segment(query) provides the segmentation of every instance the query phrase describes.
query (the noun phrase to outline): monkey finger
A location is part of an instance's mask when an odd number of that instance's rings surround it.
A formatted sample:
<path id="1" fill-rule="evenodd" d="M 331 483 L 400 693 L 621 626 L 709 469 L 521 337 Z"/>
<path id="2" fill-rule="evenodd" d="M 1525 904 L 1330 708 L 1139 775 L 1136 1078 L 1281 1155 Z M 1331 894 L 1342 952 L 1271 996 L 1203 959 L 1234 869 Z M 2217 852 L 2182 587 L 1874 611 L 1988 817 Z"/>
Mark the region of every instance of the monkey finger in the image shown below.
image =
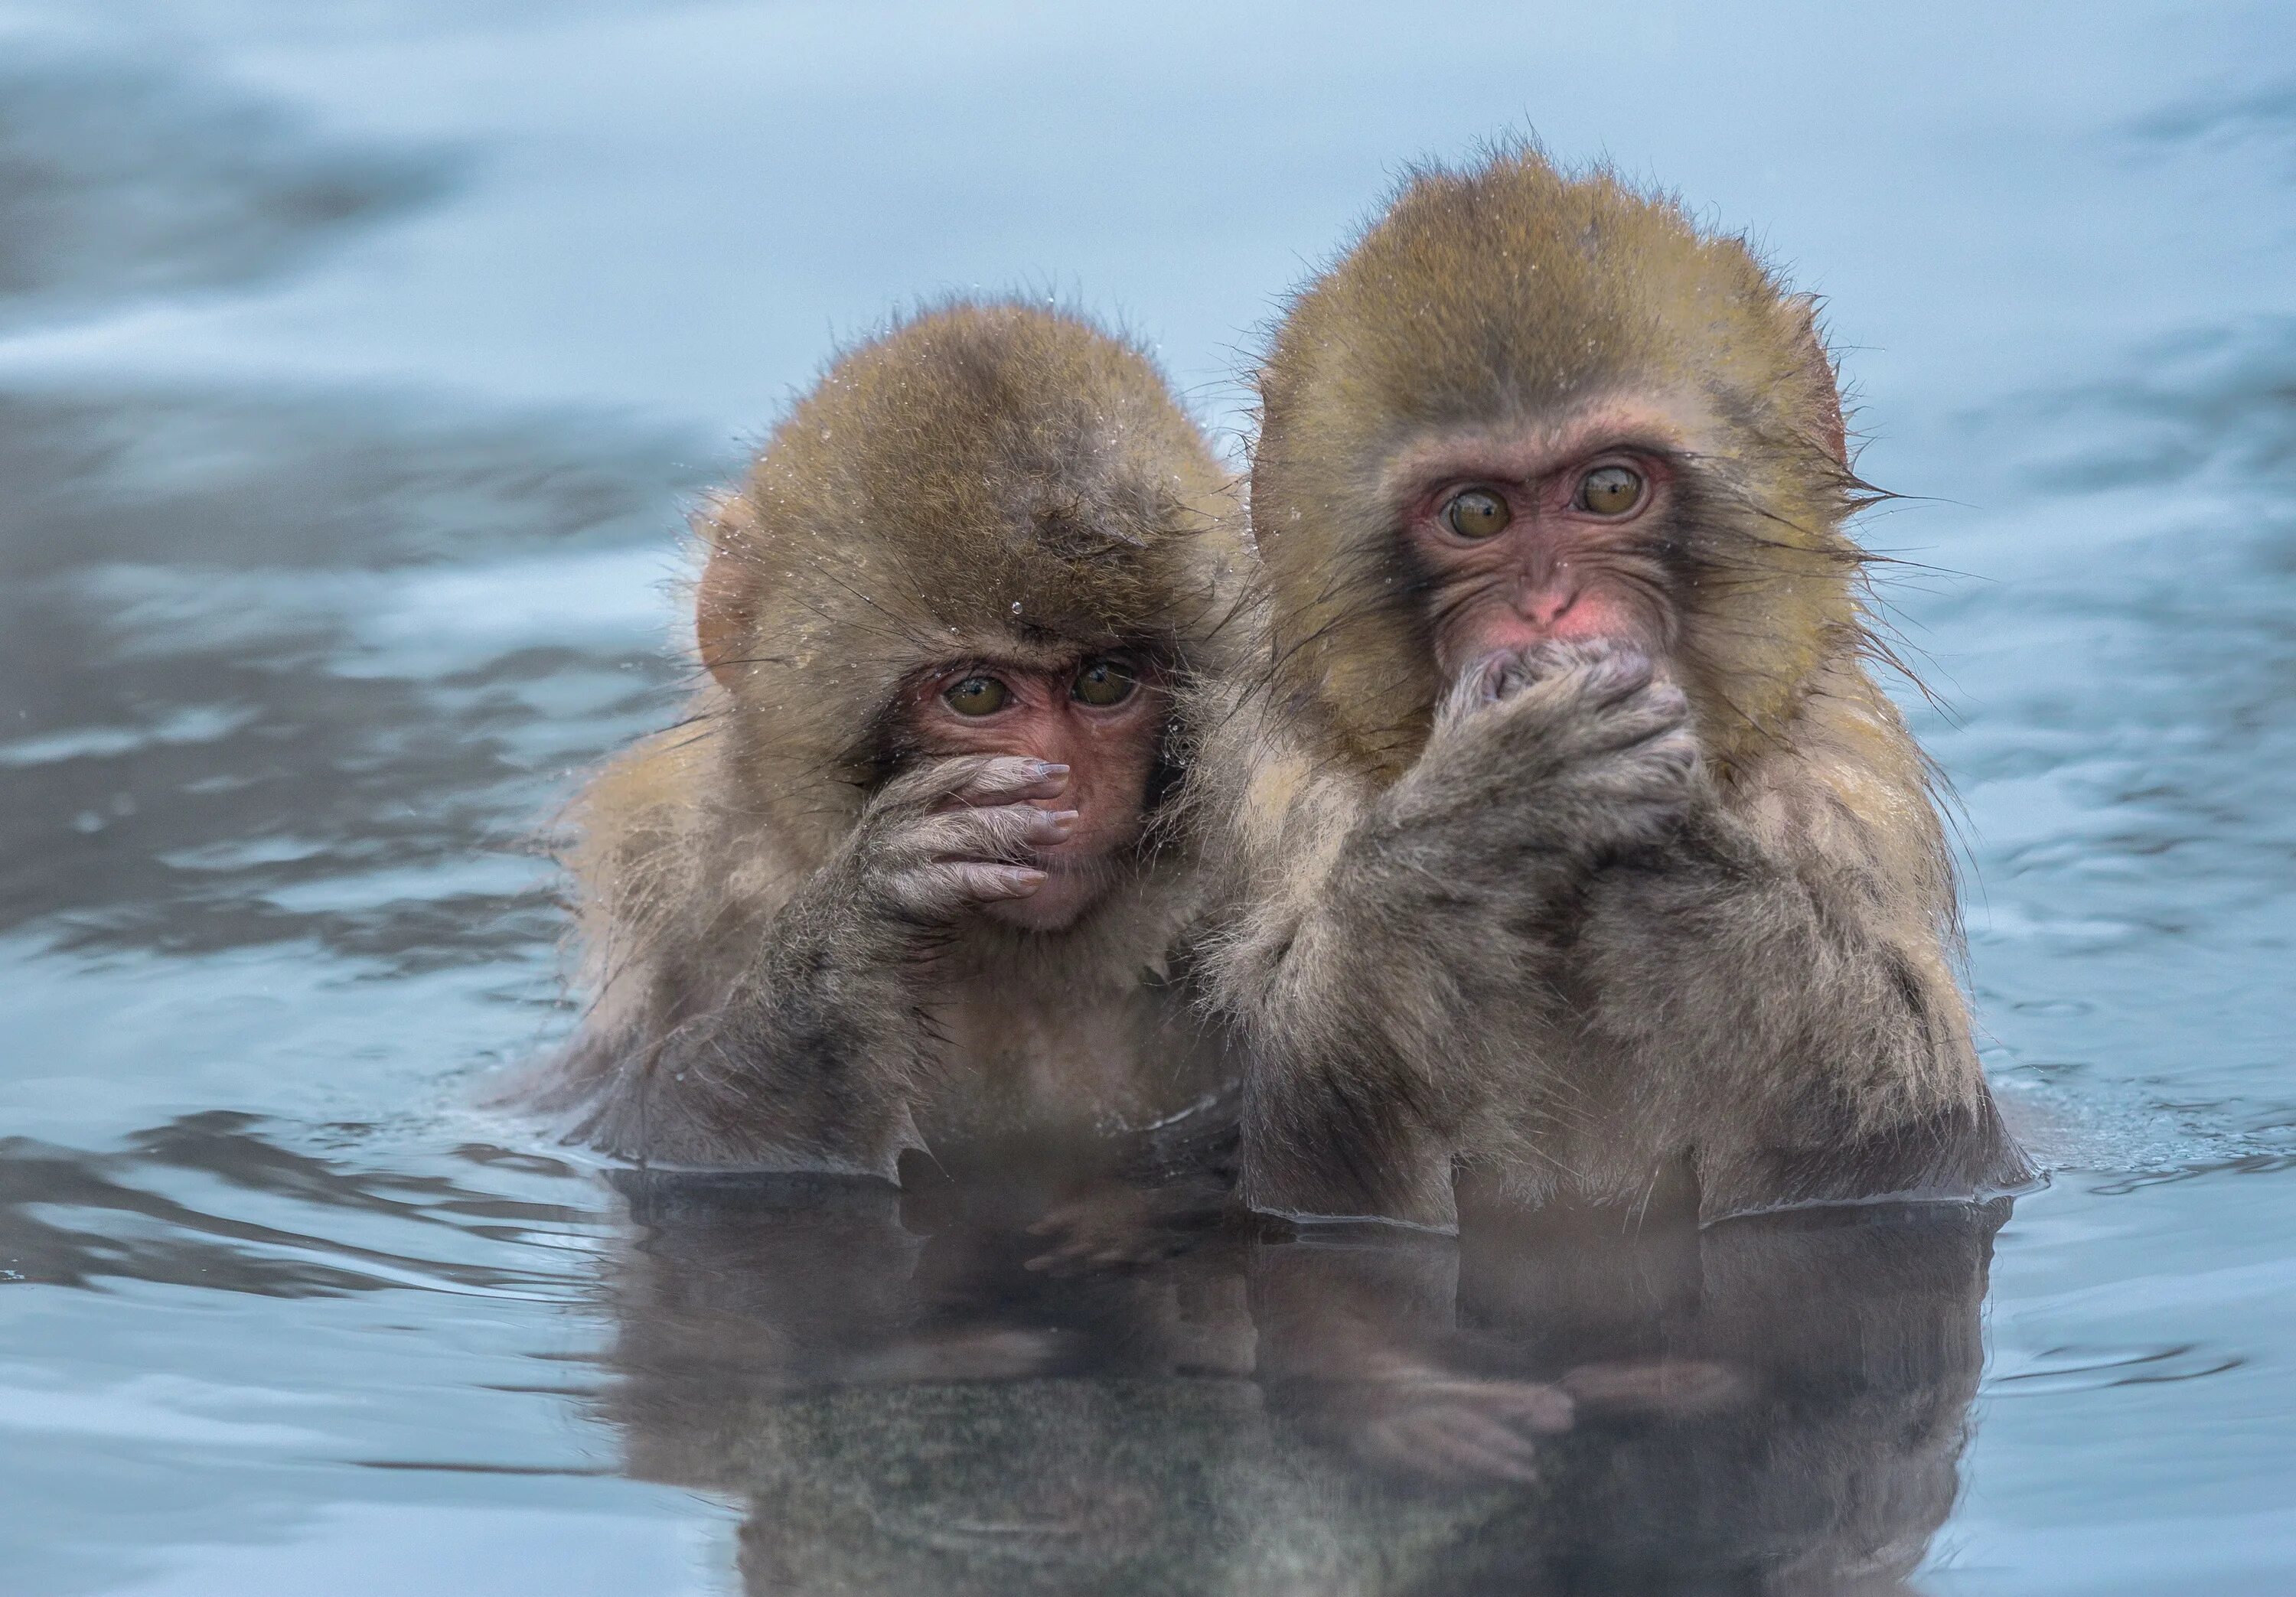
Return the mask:
<path id="1" fill-rule="evenodd" d="M 1538 1478 L 1535 1445 L 1510 1428 L 1480 1414 L 1447 1405 L 1436 1405 L 1384 1417 L 1365 1429 L 1357 1444 L 1361 1451 L 1388 1464 L 1398 1465 L 1425 1476 L 1455 1483 L 1489 1478 L 1530 1483 Z"/>
<path id="2" fill-rule="evenodd" d="M 1439 1403 L 1462 1412 L 1490 1416 L 1515 1427 L 1536 1432 L 1561 1432 L 1573 1428 L 1576 1408 L 1573 1395 L 1558 1385 L 1541 1382 L 1497 1380 L 1438 1380 L 1418 1388 L 1429 1404 Z"/>
<path id="3" fill-rule="evenodd" d="M 974 862 L 949 863 L 936 867 L 955 889 L 959 897 L 980 903 L 1027 897 L 1036 893 L 1048 878 L 1046 872 L 1029 866 Z"/>
<path id="4" fill-rule="evenodd" d="M 1608 1362 L 1579 1365 L 1562 1375 L 1558 1385 L 1589 1413 L 1685 1416 L 1710 1413 L 1745 1400 L 1751 1387 L 1742 1372 L 1727 1364 L 1705 1360 L 1662 1358 L 1638 1362 Z"/>
<path id="5" fill-rule="evenodd" d="M 1524 695 L 1557 707 L 1569 705 L 1576 713 L 1605 710 L 1652 689 L 1656 668 L 1649 655 L 1638 649 L 1620 645 L 1601 652 L 1578 652 L 1561 667 L 1534 677 L 1524 691 Z"/>
<path id="6" fill-rule="evenodd" d="M 1431 1450 L 1451 1466 L 1456 1478 L 1499 1479 L 1530 1485 L 1538 1478 L 1535 1445 L 1505 1426 L 1475 1416 L 1463 1423 L 1455 1417 L 1445 1416 L 1442 1429 L 1432 1439 Z"/>
<path id="7" fill-rule="evenodd" d="M 1461 674 L 1444 711 L 1454 716 L 1498 701 L 1512 695 L 1530 679 L 1529 667 L 1520 652 L 1503 651 L 1487 656 Z"/>
<path id="8" fill-rule="evenodd" d="M 1537 1433 L 1558 1433 L 1570 1429 L 1575 1422 L 1577 1406 L 1571 1393 L 1558 1386 L 1538 1382 L 1496 1381 L 1485 1383 L 1480 1397 L 1489 1413 L 1513 1426 Z"/>
<path id="9" fill-rule="evenodd" d="M 902 857 L 933 863 L 994 862 L 1020 863 L 1026 861 L 1033 848 L 1062 842 L 1073 831 L 1077 812 L 1041 810 L 1029 804 L 938 811 L 908 826 L 891 846 Z"/>
<path id="10" fill-rule="evenodd" d="M 1672 684 L 1650 684 L 1632 692 L 1606 700 L 1548 700 L 1529 710 L 1546 755 L 1566 766 L 1627 750 L 1676 733 L 1685 726 L 1690 710 L 1686 696 Z"/>
<path id="11" fill-rule="evenodd" d="M 961 787 L 949 793 L 949 801 L 969 807 L 998 806 L 1058 797 L 1068 786 L 1070 768 L 1067 765 L 1032 758 L 998 757 L 983 766 Z"/>
<path id="12" fill-rule="evenodd" d="M 1027 860 L 1033 849 L 1060 843 L 1071 835 L 1078 819 L 1076 811 L 1047 811 L 1026 805 L 1012 805 L 955 812 L 935 817 L 931 831 L 938 845 L 934 857 L 946 861 L 982 860 L 1010 862 Z"/>
<path id="13" fill-rule="evenodd" d="M 973 905 L 1029 897 L 1042 886 L 1046 873 L 1027 866 L 972 862 L 922 865 L 893 873 L 887 880 L 886 896 L 890 906 L 901 915 L 917 923 L 934 924 L 952 920 Z"/>
<path id="14" fill-rule="evenodd" d="M 978 780 L 985 770 L 1004 757 L 966 756 L 925 759 L 899 772 L 884 783 L 873 801 L 873 807 L 900 810 L 929 808 L 949 798 Z"/>
<path id="15" fill-rule="evenodd" d="M 1579 750 L 1579 758 L 1642 773 L 1655 780 L 1680 779 L 1697 765 L 1701 752 L 1697 739 L 1682 722 L 1658 710 L 1619 711 L 1598 728 L 1589 728 Z"/>
<path id="16" fill-rule="evenodd" d="M 873 807 L 899 811 L 925 810 L 1007 802 L 1021 797 L 1052 797 L 1066 786 L 1067 766 L 1030 757 L 974 755 L 931 758 L 904 770 L 884 784 L 873 802 Z"/>

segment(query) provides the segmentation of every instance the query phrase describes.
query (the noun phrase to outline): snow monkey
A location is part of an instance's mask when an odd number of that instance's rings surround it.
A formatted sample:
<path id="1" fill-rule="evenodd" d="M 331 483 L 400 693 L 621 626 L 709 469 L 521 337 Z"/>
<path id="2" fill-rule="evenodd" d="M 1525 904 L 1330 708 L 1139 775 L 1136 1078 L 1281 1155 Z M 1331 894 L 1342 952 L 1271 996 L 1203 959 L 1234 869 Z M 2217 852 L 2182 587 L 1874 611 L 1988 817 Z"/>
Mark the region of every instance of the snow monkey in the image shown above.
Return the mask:
<path id="1" fill-rule="evenodd" d="M 1868 559 L 1843 527 L 1869 493 L 1849 469 L 1836 375 L 1812 315 L 1747 249 L 1603 171 L 1575 179 L 1520 149 L 1467 169 L 1423 171 L 1343 258 L 1295 296 L 1258 374 L 1263 419 L 1250 486 L 1273 648 L 1264 689 L 1246 698 L 1220 733 L 1243 886 L 1212 985 L 1246 1040 L 1244 1200 L 1274 1212 L 1455 1224 L 1455 1175 L 1516 1202 L 1557 1195 L 1633 1204 L 1689 1176 L 1704 1216 L 1888 1192 L 1964 1192 L 2024 1177 L 1981 1075 L 1951 962 L 1958 931 L 1952 869 L 1923 754 L 1868 668 L 1887 653 L 1870 627 L 1860 576 Z"/>
<path id="2" fill-rule="evenodd" d="M 545 1080 L 543 1105 L 567 1112 L 569 1138 L 659 1166 L 843 1173 L 895 1178 L 905 1151 L 942 1155 L 1016 1135 L 1098 1133 L 1160 1123 L 1217 1092 L 1229 1073 L 1223 1051 L 1193 1014 L 1170 962 L 1196 911 L 1193 849 L 1169 817 L 1187 763 L 1175 690 L 1210 660 L 1234 600 L 1241 541 L 1225 475 L 1144 354 L 1072 315 L 1019 304 L 957 302 L 922 314 L 841 356 L 774 430 L 741 487 L 717 498 L 697 520 L 708 556 L 696 589 L 696 638 L 707 675 L 686 721 L 612 761 L 576 800 L 570 859 L 591 1011 Z"/>

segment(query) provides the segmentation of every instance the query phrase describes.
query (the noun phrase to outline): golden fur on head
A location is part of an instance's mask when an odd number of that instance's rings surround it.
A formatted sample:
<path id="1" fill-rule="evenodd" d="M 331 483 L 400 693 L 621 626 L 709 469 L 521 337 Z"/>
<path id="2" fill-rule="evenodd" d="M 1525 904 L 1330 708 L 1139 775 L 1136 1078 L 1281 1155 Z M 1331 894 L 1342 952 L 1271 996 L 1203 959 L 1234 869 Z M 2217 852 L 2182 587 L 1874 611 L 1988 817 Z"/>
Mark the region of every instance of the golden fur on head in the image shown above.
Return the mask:
<path id="1" fill-rule="evenodd" d="M 1226 478 L 1145 354 L 1075 315 L 1027 304 L 956 302 L 926 311 L 844 354 L 774 431 L 741 489 L 709 506 L 700 524 L 710 552 L 699 592 L 697 631 L 702 658 L 733 700 L 717 733 L 756 780 L 744 785 L 787 841 L 811 839 L 816 851 L 849 825 L 875 775 L 882 717 L 902 687 L 924 669 L 968 658 L 1046 661 L 1119 645 L 1146 650 L 1173 667 L 1196 666 L 1236 568 L 1232 519 L 1220 514 Z"/>
<path id="2" fill-rule="evenodd" d="M 1673 551 L 1685 632 L 1677 647 L 1709 749 L 1725 772 L 1794 708 L 1817 675 L 1860 644 L 1856 549 L 1841 529 L 1859 488 L 1846 467 L 1835 375 L 1813 328 L 1811 302 L 1790 295 L 1739 239 L 1702 233 L 1675 202 L 1632 190 L 1606 170 L 1573 179 L 1524 147 L 1464 171 L 1427 170 L 1411 179 L 1390 209 L 1337 264 L 1299 294 L 1259 375 L 1263 425 L 1251 477 L 1252 524 L 1269 583 L 1279 685 L 1319 709 L 1334 758 L 1390 778 L 1417 756 L 1439 690 L 1383 475 L 1413 445 L 1439 434 L 1529 432 L 1616 396 L 1667 396 L 1680 429 L 1678 446 L 1716 489 L 1685 510 L 1687 537 Z"/>

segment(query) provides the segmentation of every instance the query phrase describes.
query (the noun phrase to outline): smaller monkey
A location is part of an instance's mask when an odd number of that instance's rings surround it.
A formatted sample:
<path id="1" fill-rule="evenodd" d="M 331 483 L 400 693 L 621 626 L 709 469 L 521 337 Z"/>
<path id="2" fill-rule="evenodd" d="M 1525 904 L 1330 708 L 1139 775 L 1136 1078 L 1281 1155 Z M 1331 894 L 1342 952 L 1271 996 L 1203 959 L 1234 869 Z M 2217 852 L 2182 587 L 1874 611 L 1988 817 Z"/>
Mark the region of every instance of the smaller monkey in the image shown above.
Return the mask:
<path id="1" fill-rule="evenodd" d="M 1271 643 L 1267 682 L 1219 722 L 1238 892 L 1211 985 L 1248 1046 L 1242 1161 L 1245 1200 L 1277 1213 L 1456 1224 L 1455 1175 L 1535 1203 L 1560 1195 L 1632 1206 L 1686 1174 L 1704 1216 L 1888 1193 L 1968 1193 L 2028 1177 L 1980 1071 L 1951 962 L 1957 926 L 1953 873 L 1923 755 L 1866 663 L 1887 652 L 1869 625 L 1859 579 L 1866 557 L 1843 528 L 1866 491 L 1849 468 L 1836 376 L 1811 315 L 1743 246 L 1603 173 L 1573 180 L 1526 150 L 1417 176 L 1347 255 L 1296 296 L 1258 375 L 1263 411 L 1250 490 Z"/>
<path id="2" fill-rule="evenodd" d="M 924 313 L 841 356 L 773 432 L 742 486 L 707 507 L 694 626 L 706 677 L 686 723 L 612 761 L 575 801 L 570 856 L 590 1010 L 578 1037 L 547 1071 L 536 1102 L 567 1115 L 567 1137 L 653 1166 L 840 1173 L 898 1180 L 906 1152 L 947 1162 L 1014 1142 L 1094 1148 L 1219 1102 L 1230 1069 L 1219 1041 L 1193 1020 L 1177 961 L 1196 912 L 1194 848 L 1169 815 L 1188 758 L 1174 692 L 1213 659 L 1241 567 L 1226 479 L 1146 356 L 1075 316 L 1018 304 L 959 302 Z"/>

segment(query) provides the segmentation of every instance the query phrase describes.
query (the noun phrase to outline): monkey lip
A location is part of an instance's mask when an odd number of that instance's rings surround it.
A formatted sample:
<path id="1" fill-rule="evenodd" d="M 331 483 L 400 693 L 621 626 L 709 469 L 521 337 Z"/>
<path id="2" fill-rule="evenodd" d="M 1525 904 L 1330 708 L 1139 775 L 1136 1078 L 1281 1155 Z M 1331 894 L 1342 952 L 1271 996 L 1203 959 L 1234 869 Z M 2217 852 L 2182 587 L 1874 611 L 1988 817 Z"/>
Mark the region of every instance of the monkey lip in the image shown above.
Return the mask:
<path id="1" fill-rule="evenodd" d="M 1096 850 L 1081 853 L 1069 853 L 1054 849 L 1033 851 L 1024 862 L 1029 867 L 1044 872 L 1046 880 L 1038 889 L 1039 896 L 1050 889 L 1055 897 L 1078 893 L 1088 898 L 1095 897 L 1111 885 L 1116 874 L 1115 862 L 1105 853 Z"/>
<path id="2" fill-rule="evenodd" d="M 1103 857 L 1098 855 L 1071 855 L 1042 849 L 1033 851 L 1026 862 L 1030 867 L 1041 871 L 1053 877 L 1076 877 L 1097 874 L 1103 863 Z"/>

